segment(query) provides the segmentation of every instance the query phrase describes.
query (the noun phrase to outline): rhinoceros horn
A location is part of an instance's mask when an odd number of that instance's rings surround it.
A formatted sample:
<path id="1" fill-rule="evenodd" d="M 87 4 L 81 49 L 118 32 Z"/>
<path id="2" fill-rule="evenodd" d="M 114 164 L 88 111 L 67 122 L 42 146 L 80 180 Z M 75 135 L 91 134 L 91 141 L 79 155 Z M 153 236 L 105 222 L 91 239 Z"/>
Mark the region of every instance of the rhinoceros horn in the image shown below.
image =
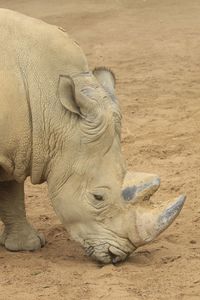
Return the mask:
<path id="1" fill-rule="evenodd" d="M 160 185 L 160 179 L 157 175 L 153 174 L 144 173 L 136 172 L 127 172 L 125 177 L 123 186 L 122 191 L 122 195 L 125 201 L 129 202 L 130 201 L 133 203 L 145 201 L 150 199 L 151 196 L 156 192 Z"/>
<path id="2" fill-rule="evenodd" d="M 152 174 L 140 173 L 128 173 L 124 181 L 124 187 L 122 193 L 123 197 L 127 204 L 128 212 L 128 236 L 132 243 L 137 247 L 146 244 L 154 239 L 162 232 L 173 222 L 180 212 L 184 204 L 186 197 L 183 195 L 180 196 L 173 201 L 161 206 L 157 207 L 149 207 L 145 201 L 147 199 L 158 189 L 160 182 L 158 176 Z M 132 222 L 134 218 L 134 229 Z M 134 207 L 134 210 L 131 208 Z"/>

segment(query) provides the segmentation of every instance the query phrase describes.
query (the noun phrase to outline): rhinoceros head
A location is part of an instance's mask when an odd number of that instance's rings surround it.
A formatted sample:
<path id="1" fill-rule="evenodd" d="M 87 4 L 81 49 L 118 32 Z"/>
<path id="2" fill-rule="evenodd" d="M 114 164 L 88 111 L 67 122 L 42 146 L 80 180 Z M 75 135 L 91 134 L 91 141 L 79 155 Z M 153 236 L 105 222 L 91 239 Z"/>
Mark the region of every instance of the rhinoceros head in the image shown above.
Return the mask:
<path id="1" fill-rule="evenodd" d="M 146 202 L 159 186 L 159 179 L 156 175 L 141 174 L 126 172 L 125 164 L 122 157 L 120 144 L 121 118 L 119 106 L 115 96 L 115 78 L 112 72 L 104 68 L 95 69 L 93 73 L 85 72 L 68 76 L 60 76 L 58 87 L 58 98 L 65 112 L 66 124 L 63 130 L 62 142 L 49 179 L 49 189 L 53 205 L 62 222 L 70 232 L 73 238 L 79 241 L 86 250 L 87 254 L 104 263 L 115 262 L 123 260 L 138 247 L 150 241 L 170 225 L 182 208 L 185 198 L 182 196 L 164 207 L 153 208 Z"/>

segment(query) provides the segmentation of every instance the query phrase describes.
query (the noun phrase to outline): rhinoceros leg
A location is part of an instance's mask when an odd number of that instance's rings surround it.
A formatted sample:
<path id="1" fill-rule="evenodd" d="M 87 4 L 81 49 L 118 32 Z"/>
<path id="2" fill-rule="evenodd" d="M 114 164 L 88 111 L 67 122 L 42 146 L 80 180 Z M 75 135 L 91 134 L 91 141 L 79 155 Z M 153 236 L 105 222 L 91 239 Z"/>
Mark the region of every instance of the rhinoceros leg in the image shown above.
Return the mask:
<path id="1" fill-rule="evenodd" d="M 43 235 L 38 233 L 27 221 L 26 216 L 24 201 L 24 184 L 20 184 L 14 181 L 7 182 L 0 182 L 0 217 L 3 222 L 5 226 L 4 231 L 0 239 L 0 244 L 4 245 L 7 249 L 12 251 L 29 250 L 35 250 L 39 248 L 44 245 L 45 241 Z"/>

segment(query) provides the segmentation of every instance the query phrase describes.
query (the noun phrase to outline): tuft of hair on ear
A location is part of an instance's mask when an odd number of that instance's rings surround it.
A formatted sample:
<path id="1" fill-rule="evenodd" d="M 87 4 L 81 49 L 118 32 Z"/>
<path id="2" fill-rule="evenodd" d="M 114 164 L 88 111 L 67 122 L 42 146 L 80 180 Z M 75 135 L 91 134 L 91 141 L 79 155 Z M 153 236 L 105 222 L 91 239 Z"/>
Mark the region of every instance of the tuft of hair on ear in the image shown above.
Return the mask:
<path id="1" fill-rule="evenodd" d="M 113 71 L 111 71 L 113 70 L 109 68 L 104 66 L 100 66 L 102 67 L 95 67 L 93 71 L 94 76 L 95 75 L 98 75 L 99 72 L 106 72 L 110 73 L 113 78 L 114 84 L 115 86 L 116 84 L 116 77 Z"/>

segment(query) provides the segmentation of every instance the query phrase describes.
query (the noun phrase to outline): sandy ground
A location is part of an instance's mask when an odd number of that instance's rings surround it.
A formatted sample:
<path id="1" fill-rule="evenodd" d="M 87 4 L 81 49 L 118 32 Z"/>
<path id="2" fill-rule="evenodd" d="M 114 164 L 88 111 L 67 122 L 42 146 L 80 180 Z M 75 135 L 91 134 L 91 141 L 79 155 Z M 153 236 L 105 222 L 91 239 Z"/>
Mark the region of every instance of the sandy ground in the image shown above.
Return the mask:
<path id="1" fill-rule="evenodd" d="M 200 207 L 199 199 L 200 189 L 200 34 L 200 0 L 186 0 L 148 0 L 144 1 L 128 0 L 96 1 L 80 0 L 46 0 L 40 1 L 0 0 L 0 6 L 14 9 L 63 27 L 79 41 L 87 56 L 91 67 L 105 65 L 113 69 L 117 77 L 117 91 L 123 114 L 123 132 L 122 145 L 129 169 L 160 174 L 162 181 L 161 188 L 155 197 L 155 201 L 164 201 L 181 193 L 186 193 L 188 198 L 182 213 L 174 224 L 153 243 L 140 249 L 123 264 L 116 266 L 109 265 L 102 267 L 87 258 L 79 245 L 72 241 L 64 231 L 48 200 L 46 186 L 33 186 L 28 182 L 26 186 L 27 193 L 26 202 L 29 219 L 36 227 L 45 233 L 48 243 L 42 250 L 32 253 L 11 253 L 0 247 L 0 300 L 13 299 L 50 299 L 108 299 L 153 300 L 160 299 L 195 300 L 200 299 Z"/>

